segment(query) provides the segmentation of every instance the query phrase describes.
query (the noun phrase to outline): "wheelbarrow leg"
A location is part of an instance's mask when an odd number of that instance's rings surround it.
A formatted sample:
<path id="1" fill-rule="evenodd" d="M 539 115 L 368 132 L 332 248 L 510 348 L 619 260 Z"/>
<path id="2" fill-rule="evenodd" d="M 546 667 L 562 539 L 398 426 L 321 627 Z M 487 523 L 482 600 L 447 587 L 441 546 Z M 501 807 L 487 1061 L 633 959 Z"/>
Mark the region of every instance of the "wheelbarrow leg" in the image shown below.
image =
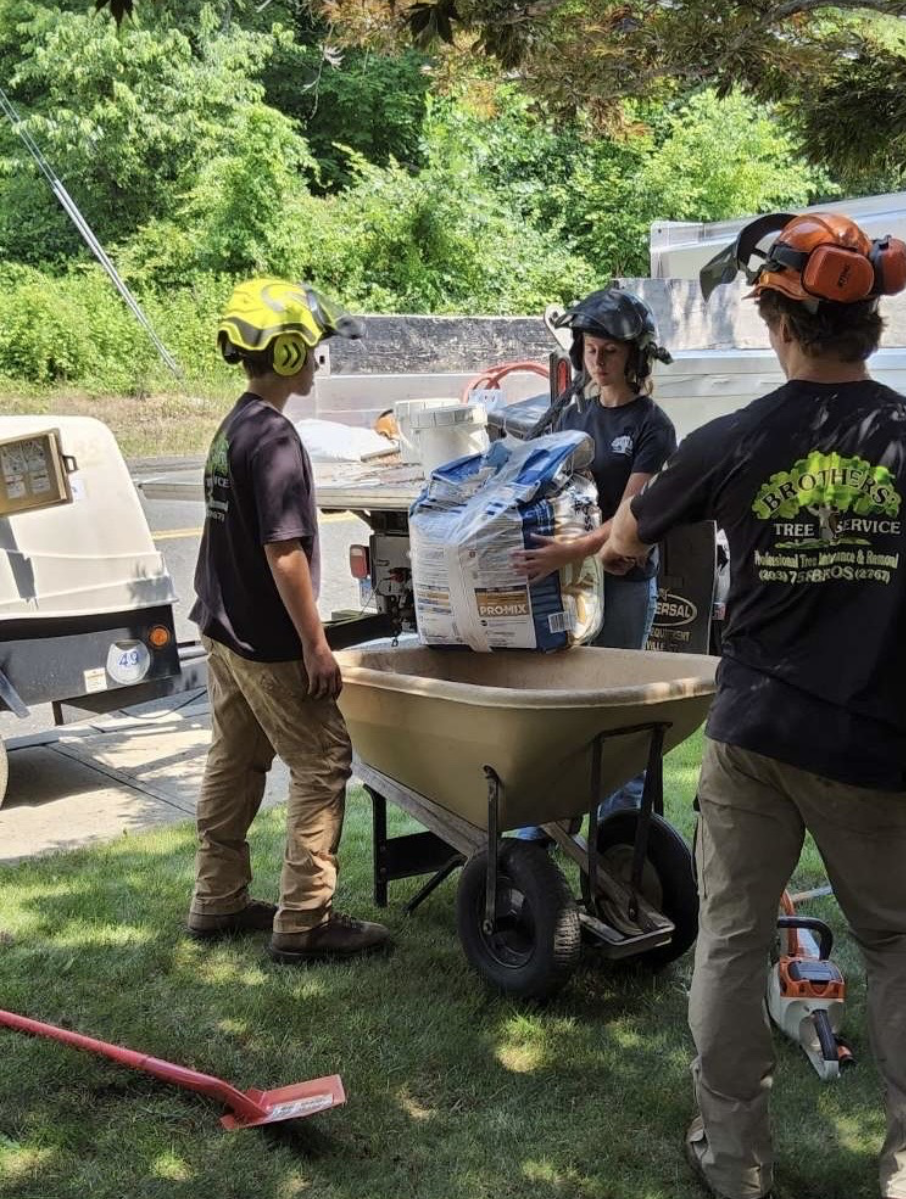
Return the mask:
<path id="1" fill-rule="evenodd" d="M 486 765 L 483 769 L 488 783 L 488 836 L 487 869 L 485 899 L 485 917 L 483 923 L 483 932 L 490 937 L 496 927 L 497 911 L 498 856 L 499 850 L 498 836 L 499 824 L 499 802 L 502 785 L 501 780 L 492 767 Z"/>
<path id="2" fill-rule="evenodd" d="M 663 815 L 664 806 L 663 791 L 663 751 L 666 728 L 665 724 L 651 727 L 649 755 L 634 846 L 630 884 L 632 893 L 628 913 L 632 921 L 638 918 L 638 897 L 641 890 L 644 866 L 647 853 L 652 814 Z"/>
<path id="3" fill-rule="evenodd" d="M 373 868 L 374 876 L 373 891 L 375 905 L 382 908 L 386 907 L 388 902 L 387 833 L 387 807 L 386 798 L 366 785 L 365 789 L 372 801 L 373 828 Z"/>
<path id="4" fill-rule="evenodd" d="M 590 783 L 589 818 L 587 844 L 587 873 L 583 878 L 583 883 L 587 877 L 588 894 L 583 897 L 590 914 L 594 916 L 598 915 L 597 893 L 598 889 L 598 843 L 599 809 L 601 802 L 601 793 L 602 753 L 605 734 L 599 733 L 592 742 L 592 759 Z"/>
<path id="5" fill-rule="evenodd" d="M 456 854 L 439 870 L 434 873 L 431 877 L 404 906 L 404 910 L 407 915 L 411 915 L 455 870 L 462 866 L 465 860 L 461 854 Z"/>

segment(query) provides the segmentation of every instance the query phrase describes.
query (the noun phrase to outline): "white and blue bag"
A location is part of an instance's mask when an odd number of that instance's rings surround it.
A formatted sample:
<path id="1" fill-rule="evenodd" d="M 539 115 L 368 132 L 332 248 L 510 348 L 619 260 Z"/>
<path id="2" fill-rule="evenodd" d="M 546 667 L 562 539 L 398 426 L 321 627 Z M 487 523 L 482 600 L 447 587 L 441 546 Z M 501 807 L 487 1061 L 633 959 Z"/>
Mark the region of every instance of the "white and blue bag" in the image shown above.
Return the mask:
<path id="1" fill-rule="evenodd" d="M 578 537 L 601 525 L 596 486 L 586 471 L 593 459 L 593 441 L 583 432 L 562 432 L 524 442 L 513 439 L 497 440 L 486 453 L 453 461 L 434 471 L 424 491 L 411 507 L 409 520 L 412 573 L 418 634 L 423 644 L 468 646 L 479 653 L 504 648 L 554 651 L 593 639 L 603 622 L 603 572 L 597 557 L 565 567 L 531 586 L 515 568 L 514 553 L 534 546 L 534 535 Z"/>

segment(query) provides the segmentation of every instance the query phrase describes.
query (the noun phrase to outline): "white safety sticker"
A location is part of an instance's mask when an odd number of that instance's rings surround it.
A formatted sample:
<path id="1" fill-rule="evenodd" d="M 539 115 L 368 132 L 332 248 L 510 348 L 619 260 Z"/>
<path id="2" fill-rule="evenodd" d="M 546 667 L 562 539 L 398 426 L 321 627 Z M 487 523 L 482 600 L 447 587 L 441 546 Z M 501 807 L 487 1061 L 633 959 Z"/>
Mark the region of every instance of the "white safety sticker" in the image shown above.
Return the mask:
<path id="1" fill-rule="evenodd" d="M 106 690 L 108 687 L 106 669 L 101 667 L 84 670 L 83 675 L 85 693 L 89 694 L 100 691 Z"/>
<path id="2" fill-rule="evenodd" d="M 269 1112 L 269 1119 L 287 1119 L 301 1116 L 325 1109 L 333 1105 L 333 1096 L 330 1092 L 317 1095 L 302 1099 L 274 1105 Z"/>

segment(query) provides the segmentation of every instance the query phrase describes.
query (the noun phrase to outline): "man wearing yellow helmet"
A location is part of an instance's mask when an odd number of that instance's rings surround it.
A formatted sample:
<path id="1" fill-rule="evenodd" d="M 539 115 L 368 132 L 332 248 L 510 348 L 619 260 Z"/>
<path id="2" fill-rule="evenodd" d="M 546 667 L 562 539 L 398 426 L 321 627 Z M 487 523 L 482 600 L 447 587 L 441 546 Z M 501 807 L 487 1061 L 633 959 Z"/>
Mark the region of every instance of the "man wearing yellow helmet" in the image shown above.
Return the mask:
<path id="1" fill-rule="evenodd" d="M 906 288 L 906 245 L 891 236 L 874 241 L 841 213 L 759 217 L 701 271 L 704 294 L 744 270 L 787 383 L 737 412 L 709 422 L 690 434 L 645 491 L 620 506 L 603 556 L 613 569 L 645 552 L 677 524 L 714 519 L 728 535 L 732 573 L 717 693 L 710 712 L 699 788 L 696 845 L 701 914 L 688 1013 L 697 1051 L 692 1074 L 698 1113 L 685 1138 L 688 1161 L 709 1191 L 722 1199 L 762 1199 L 773 1192 L 773 1151 L 768 1110 L 774 1063 L 771 1036 L 764 1017 L 765 986 L 781 896 L 798 861 L 806 830 L 811 832 L 867 968 L 869 1028 L 885 1093 L 888 1132 L 881 1151 L 878 1193 L 886 1199 L 906 1199 L 906 706 L 903 701 L 906 651 L 906 398 L 870 378 L 866 361 L 879 345 L 883 323 L 877 302 Z M 826 1012 L 807 1017 L 826 1064 L 839 1068 L 840 1053 Z M 814 1194 L 837 1192 L 832 1182 L 812 1179 Z"/>
<path id="2" fill-rule="evenodd" d="M 225 361 L 242 365 L 249 384 L 215 434 L 205 468 L 206 517 L 195 578 L 197 601 L 192 611 L 207 651 L 213 735 L 197 810 L 198 845 L 195 887 L 186 928 L 193 937 L 204 940 L 244 931 L 271 930 L 270 955 L 284 964 L 354 954 L 385 947 L 389 935 L 382 925 L 349 919 L 331 910 L 352 747 L 336 701 L 342 685 L 339 668 L 329 648 L 317 609 L 320 567 L 317 518 L 310 461 L 293 425 L 282 413 L 291 395 L 307 396 L 313 387 L 316 345 L 329 336 L 361 337 L 360 323 L 310 288 L 268 276 L 237 285 L 218 328 L 218 344 Z M 251 874 L 247 832 L 263 798 L 267 773 L 277 753 L 290 770 L 286 844 L 278 907 L 249 897 Z"/>

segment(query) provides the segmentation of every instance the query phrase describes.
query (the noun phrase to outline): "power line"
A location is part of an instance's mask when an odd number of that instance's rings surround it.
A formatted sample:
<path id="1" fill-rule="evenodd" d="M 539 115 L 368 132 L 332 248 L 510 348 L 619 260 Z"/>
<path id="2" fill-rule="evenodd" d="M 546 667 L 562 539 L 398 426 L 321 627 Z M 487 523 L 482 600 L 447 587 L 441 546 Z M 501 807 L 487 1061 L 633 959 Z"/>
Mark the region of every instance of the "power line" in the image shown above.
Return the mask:
<path id="1" fill-rule="evenodd" d="M 4 91 L 0 87 L 0 109 L 9 120 L 13 129 L 21 139 L 61 205 L 92 252 L 105 270 L 124 301 L 147 333 L 164 363 L 179 381 L 184 382 L 184 376 L 178 364 L 163 344 L 150 321 L 122 278 L 65 187 L 46 160 L 37 144 Z"/>

